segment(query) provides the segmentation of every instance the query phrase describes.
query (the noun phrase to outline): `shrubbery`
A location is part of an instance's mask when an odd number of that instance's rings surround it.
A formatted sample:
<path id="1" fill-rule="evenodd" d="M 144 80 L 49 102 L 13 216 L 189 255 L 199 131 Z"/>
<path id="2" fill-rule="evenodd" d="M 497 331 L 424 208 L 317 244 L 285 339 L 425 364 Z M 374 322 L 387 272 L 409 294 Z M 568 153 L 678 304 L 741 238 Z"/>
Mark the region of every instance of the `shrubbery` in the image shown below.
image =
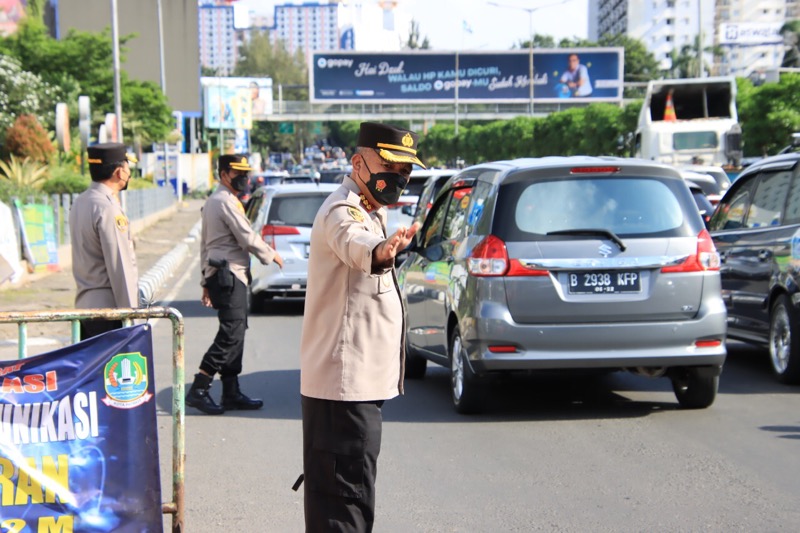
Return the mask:
<path id="1" fill-rule="evenodd" d="M 82 176 L 79 174 L 62 174 L 62 175 L 54 177 L 46 181 L 42 187 L 42 191 L 48 194 L 78 194 L 84 191 L 89 187 L 91 180 L 88 175 Z"/>
<path id="2" fill-rule="evenodd" d="M 55 152 L 55 148 L 49 137 L 47 132 L 42 126 L 34 115 L 26 114 L 18 116 L 11 127 L 6 130 L 4 151 L 21 159 L 29 158 L 33 161 L 41 163 L 47 163 Z"/>

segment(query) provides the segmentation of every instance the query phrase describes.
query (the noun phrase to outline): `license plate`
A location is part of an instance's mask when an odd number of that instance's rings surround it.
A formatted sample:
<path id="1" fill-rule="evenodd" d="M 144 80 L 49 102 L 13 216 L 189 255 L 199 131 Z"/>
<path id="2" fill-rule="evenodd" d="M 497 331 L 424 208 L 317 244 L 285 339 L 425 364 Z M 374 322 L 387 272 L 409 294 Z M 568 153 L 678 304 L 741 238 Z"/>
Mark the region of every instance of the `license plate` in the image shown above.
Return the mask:
<path id="1" fill-rule="evenodd" d="M 569 294 L 583 295 L 588 294 L 615 294 L 636 293 L 641 291 L 641 277 L 639 272 L 633 271 L 592 271 L 590 272 L 573 272 L 568 274 L 568 290 Z"/>

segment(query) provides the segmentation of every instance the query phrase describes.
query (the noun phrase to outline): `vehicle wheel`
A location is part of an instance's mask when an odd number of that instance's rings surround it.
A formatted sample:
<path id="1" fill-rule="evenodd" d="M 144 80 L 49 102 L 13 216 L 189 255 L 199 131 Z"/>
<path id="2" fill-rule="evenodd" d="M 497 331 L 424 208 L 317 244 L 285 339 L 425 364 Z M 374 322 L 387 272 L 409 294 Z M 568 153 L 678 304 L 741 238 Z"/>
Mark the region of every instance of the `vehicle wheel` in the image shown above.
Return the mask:
<path id="1" fill-rule="evenodd" d="M 450 346 L 451 374 L 451 394 L 454 407 L 457 412 L 463 414 L 478 413 L 481 399 L 481 387 L 478 378 L 471 369 L 467 361 L 467 354 L 462 342 L 459 331 L 455 330 L 452 336 Z"/>
<path id="2" fill-rule="evenodd" d="M 713 404 L 718 390 L 719 380 L 719 375 L 714 375 L 701 371 L 706 369 L 692 368 L 684 368 L 676 369 L 671 376 L 672 385 L 676 397 L 681 407 L 689 409 L 695 409 L 706 408 Z"/>
<path id="3" fill-rule="evenodd" d="M 405 373 L 405 377 L 409 379 L 421 379 L 425 376 L 427 367 L 427 360 L 414 349 L 410 345 L 406 337 L 406 350 Z"/>
<path id="4" fill-rule="evenodd" d="M 769 350 L 773 370 L 778 380 L 783 383 L 792 384 L 800 383 L 800 332 L 797 325 L 797 319 L 795 312 L 788 299 L 785 295 L 781 295 L 773 305 L 770 316 L 770 331 Z"/>
<path id="5" fill-rule="evenodd" d="M 265 304 L 264 306 L 265 298 L 260 294 L 254 294 L 251 292 L 249 292 L 248 303 L 248 314 L 260 314 L 265 312 Z"/>

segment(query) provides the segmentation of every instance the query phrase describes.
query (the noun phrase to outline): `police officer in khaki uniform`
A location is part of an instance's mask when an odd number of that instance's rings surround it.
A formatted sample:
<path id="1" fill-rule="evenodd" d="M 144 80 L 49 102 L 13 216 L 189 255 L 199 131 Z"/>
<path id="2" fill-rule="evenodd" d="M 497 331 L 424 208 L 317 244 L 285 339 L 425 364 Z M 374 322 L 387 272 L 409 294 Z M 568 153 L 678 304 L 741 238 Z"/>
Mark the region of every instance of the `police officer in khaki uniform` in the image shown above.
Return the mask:
<path id="1" fill-rule="evenodd" d="M 136 163 L 136 158 L 126 153 L 126 146 L 120 143 L 103 143 L 87 147 L 89 168 L 92 182 L 89 188 L 78 196 L 72 206 L 69 217 L 72 240 L 72 271 L 77 287 L 75 307 L 79 309 L 98 308 L 135 308 L 139 307 L 138 294 L 138 272 L 129 222 L 119 202 L 119 192 L 126 189 L 131 178 L 130 163 Z M 81 338 L 85 339 L 123 326 L 121 320 L 81 320 Z"/>
<path id="2" fill-rule="evenodd" d="M 304 471 L 295 488 L 305 479 L 305 519 L 307 532 L 346 531 L 372 531 L 374 519 L 376 466 L 381 443 L 383 401 L 403 393 L 404 353 L 404 310 L 394 270 L 395 255 L 409 244 L 418 227 L 402 228 L 387 238 L 385 205 L 396 203 L 406 186 L 414 163 L 424 167 L 417 156 L 417 135 L 410 131 L 379 123 L 361 123 L 356 152 L 351 159 L 353 171 L 324 202 L 315 218 L 311 234 L 308 281 L 300 349 Z"/>
<path id="3" fill-rule="evenodd" d="M 242 361 L 247 320 L 248 286 L 251 280 L 249 269 L 251 253 L 265 265 L 273 261 L 283 268 L 283 259 L 251 227 L 237 194 L 245 190 L 248 184 L 251 168 L 246 157 L 239 155 L 222 155 L 218 162 L 220 186 L 207 200 L 202 211 L 201 260 L 203 292 L 201 302 L 207 307 L 212 307 L 218 311 L 219 329 L 213 342 L 205 354 L 186 398 L 186 404 L 194 407 L 205 413 L 214 415 L 237 409 L 247 410 L 262 408 L 263 401 L 246 397 L 240 390 L 238 376 L 242 371 Z M 223 388 L 221 406 L 208 394 L 214 376 L 219 372 Z"/>

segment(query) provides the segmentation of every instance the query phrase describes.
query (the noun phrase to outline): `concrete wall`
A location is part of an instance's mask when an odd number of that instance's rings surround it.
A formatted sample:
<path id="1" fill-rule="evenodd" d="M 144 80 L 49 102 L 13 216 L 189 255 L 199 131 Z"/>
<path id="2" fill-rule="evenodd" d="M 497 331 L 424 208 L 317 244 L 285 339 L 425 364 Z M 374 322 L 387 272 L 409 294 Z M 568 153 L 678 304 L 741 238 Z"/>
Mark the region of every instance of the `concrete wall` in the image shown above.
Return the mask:
<path id="1" fill-rule="evenodd" d="M 186 113 L 201 113 L 200 93 L 198 0 L 161 0 L 165 57 L 166 90 L 170 105 L 176 110 Z M 160 56 L 157 0 L 117 0 L 119 36 L 137 35 L 126 44 L 126 61 L 121 66 L 132 79 L 152 81 L 160 85 Z M 111 27 L 111 2 L 107 0 L 55 0 L 56 36 L 65 36 L 70 29 L 95 32 Z M 97 111 L 114 112 L 110 109 Z"/>

